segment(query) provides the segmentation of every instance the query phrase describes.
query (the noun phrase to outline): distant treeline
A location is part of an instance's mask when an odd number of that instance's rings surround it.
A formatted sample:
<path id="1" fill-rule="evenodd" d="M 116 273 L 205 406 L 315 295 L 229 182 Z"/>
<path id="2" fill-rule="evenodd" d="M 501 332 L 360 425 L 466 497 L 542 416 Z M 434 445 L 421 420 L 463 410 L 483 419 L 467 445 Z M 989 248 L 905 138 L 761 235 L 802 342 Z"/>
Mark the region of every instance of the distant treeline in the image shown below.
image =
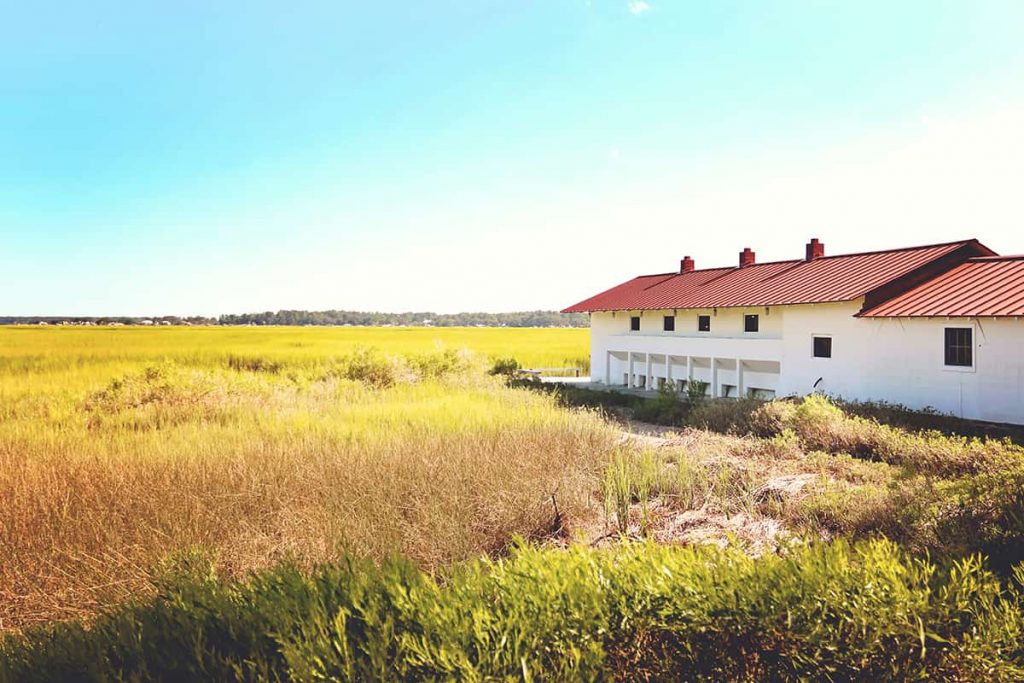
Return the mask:
<path id="1" fill-rule="evenodd" d="M 282 311 L 220 316 L 219 323 L 225 325 L 348 325 L 379 326 L 388 325 L 409 326 L 430 325 L 444 327 L 463 326 L 548 327 L 585 327 L 589 324 L 586 314 L 565 314 L 553 311 L 535 311 L 500 313 L 471 313 L 441 314 L 430 312 L 385 313 L 332 310 L 322 311 L 280 310 Z"/>
<path id="2" fill-rule="evenodd" d="M 535 311 L 500 313 L 469 313 L 441 314 L 430 312 L 387 313 L 331 310 L 324 311 L 281 310 L 255 313 L 223 315 L 216 318 L 198 316 L 180 317 L 176 316 L 130 317 L 50 316 L 0 317 L 0 324 L 105 325 L 115 324 L 170 325 L 253 325 L 326 326 L 352 325 L 363 326 L 420 326 L 427 325 L 443 327 L 470 326 L 501 327 L 588 327 L 587 314 L 565 314 L 553 311 Z"/>

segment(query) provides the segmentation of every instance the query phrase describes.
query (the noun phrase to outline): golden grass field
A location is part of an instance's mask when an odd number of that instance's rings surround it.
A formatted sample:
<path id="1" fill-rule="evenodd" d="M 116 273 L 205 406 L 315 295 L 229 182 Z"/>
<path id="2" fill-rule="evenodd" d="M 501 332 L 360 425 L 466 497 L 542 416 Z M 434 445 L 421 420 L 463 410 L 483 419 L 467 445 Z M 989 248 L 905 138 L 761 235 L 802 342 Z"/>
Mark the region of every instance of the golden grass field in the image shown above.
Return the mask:
<path id="1" fill-rule="evenodd" d="M 484 372 L 493 357 L 514 356 L 527 366 L 563 366 L 586 355 L 587 329 L 144 328 L 14 328 L 0 330 L 0 629 L 91 613 L 105 605 L 150 589 L 162 563 L 175 554 L 196 551 L 213 555 L 228 573 L 238 574 L 288 558 L 308 563 L 330 560 L 346 549 L 379 558 L 400 551 L 429 568 L 504 548 L 514 536 L 543 534 L 553 518 L 552 493 L 567 516 L 587 506 L 613 438 L 607 425 L 594 415 L 560 409 L 546 396 L 508 388 Z M 356 352 L 373 346 L 379 353 Z"/>
<path id="2" fill-rule="evenodd" d="M 441 349 L 468 350 L 484 358 L 515 356 L 524 366 L 549 367 L 589 365 L 589 330 L 577 328 L 465 328 L 191 327 L 64 327 L 0 326 L 0 395 L 20 394 L 87 387 L 144 364 L 166 360 L 204 367 L 220 366 L 228 356 L 261 356 L 294 365 L 317 363 L 333 356 L 345 354 L 358 347 L 372 347 L 388 354 L 430 353 Z"/>

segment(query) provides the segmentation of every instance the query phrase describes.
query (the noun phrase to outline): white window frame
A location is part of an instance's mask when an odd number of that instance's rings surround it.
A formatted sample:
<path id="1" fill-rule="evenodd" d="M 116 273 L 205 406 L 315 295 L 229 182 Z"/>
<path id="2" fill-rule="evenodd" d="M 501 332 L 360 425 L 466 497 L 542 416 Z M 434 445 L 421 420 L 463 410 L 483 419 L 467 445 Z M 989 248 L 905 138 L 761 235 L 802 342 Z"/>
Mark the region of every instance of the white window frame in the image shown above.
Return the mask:
<path id="1" fill-rule="evenodd" d="M 940 328 L 940 334 L 939 363 L 942 370 L 948 372 L 973 373 L 977 371 L 978 354 L 979 350 L 978 338 L 978 327 L 975 321 L 963 323 L 957 323 L 950 320 L 944 320 Z M 945 362 L 945 333 L 946 329 L 965 329 L 963 328 L 971 329 L 971 341 L 972 345 L 971 360 L 971 366 L 961 366 L 947 365 Z"/>
<path id="2" fill-rule="evenodd" d="M 833 360 L 834 351 L 834 344 L 830 345 L 830 350 L 833 354 L 828 357 L 822 357 L 814 355 L 814 339 L 820 337 L 826 337 L 834 342 L 834 335 L 830 333 L 815 332 L 811 333 L 810 358 L 814 361 L 818 361 L 825 362 Z"/>

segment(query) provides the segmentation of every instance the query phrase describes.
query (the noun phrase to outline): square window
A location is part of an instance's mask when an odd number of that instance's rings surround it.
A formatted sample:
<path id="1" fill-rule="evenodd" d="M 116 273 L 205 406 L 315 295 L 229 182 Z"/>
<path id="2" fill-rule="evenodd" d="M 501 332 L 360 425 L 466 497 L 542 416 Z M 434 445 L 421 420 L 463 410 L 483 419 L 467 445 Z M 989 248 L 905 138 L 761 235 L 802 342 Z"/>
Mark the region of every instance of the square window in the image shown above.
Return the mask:
<path id="1" fill-rule="evenodd" d="M 708 315 L 699 315 L 698 318 L 698 331 L 703 332 L 709 332 L 711 329 L 711 317 Z"/>
<path id="2" fill-rule="evenodd" d="M 664 316 L 663 323 L 663 331 L 675 331 L 675 316 Z"/>
<path id="3" fill-rule="evenodd" d="M 815 336 L 813 339 L 813 356 L 819 358 L 831 358 L 832 354 L 832 337 Z"/>
<path id="4" fill-rule="evenodd" d="M 973 367 L 973 328 L 945 328 L 944 343 L 945 366 Z"/>
<path id="5" fill-rule="evenodd" d="M 757 332 L 759 328 L 759 316 L 755 314 L 749 314 L 744 316 L 744 332 Z"/>
<path id="6" fill-rule="evenodd" d="M 640 331 L 640 316 L 632 316 L 630 319 L 630 331 Z"/>

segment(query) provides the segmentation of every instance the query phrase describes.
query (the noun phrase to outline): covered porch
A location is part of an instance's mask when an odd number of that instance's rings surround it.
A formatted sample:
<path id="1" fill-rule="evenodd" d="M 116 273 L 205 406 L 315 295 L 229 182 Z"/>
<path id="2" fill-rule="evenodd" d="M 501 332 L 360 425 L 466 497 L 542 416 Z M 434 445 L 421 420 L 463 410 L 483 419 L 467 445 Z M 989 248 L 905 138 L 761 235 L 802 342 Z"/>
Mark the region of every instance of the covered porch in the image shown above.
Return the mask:
<path id="1" fill-rule="evenodd" d="M 608 350 L 606 354 L 604 385 L 610 387 L 622 387 L 628 390 L 654 392 L 667 385 L 678 391 L 685 391 L 697 381 L 706 385 L 705 395 L 711 398 L 736 398 L 751 397 L 765 399 L 775 398 L 781 367 L 780 361 L 734 357 L 704 356 L 642 351 L 620 351 Z"/>

